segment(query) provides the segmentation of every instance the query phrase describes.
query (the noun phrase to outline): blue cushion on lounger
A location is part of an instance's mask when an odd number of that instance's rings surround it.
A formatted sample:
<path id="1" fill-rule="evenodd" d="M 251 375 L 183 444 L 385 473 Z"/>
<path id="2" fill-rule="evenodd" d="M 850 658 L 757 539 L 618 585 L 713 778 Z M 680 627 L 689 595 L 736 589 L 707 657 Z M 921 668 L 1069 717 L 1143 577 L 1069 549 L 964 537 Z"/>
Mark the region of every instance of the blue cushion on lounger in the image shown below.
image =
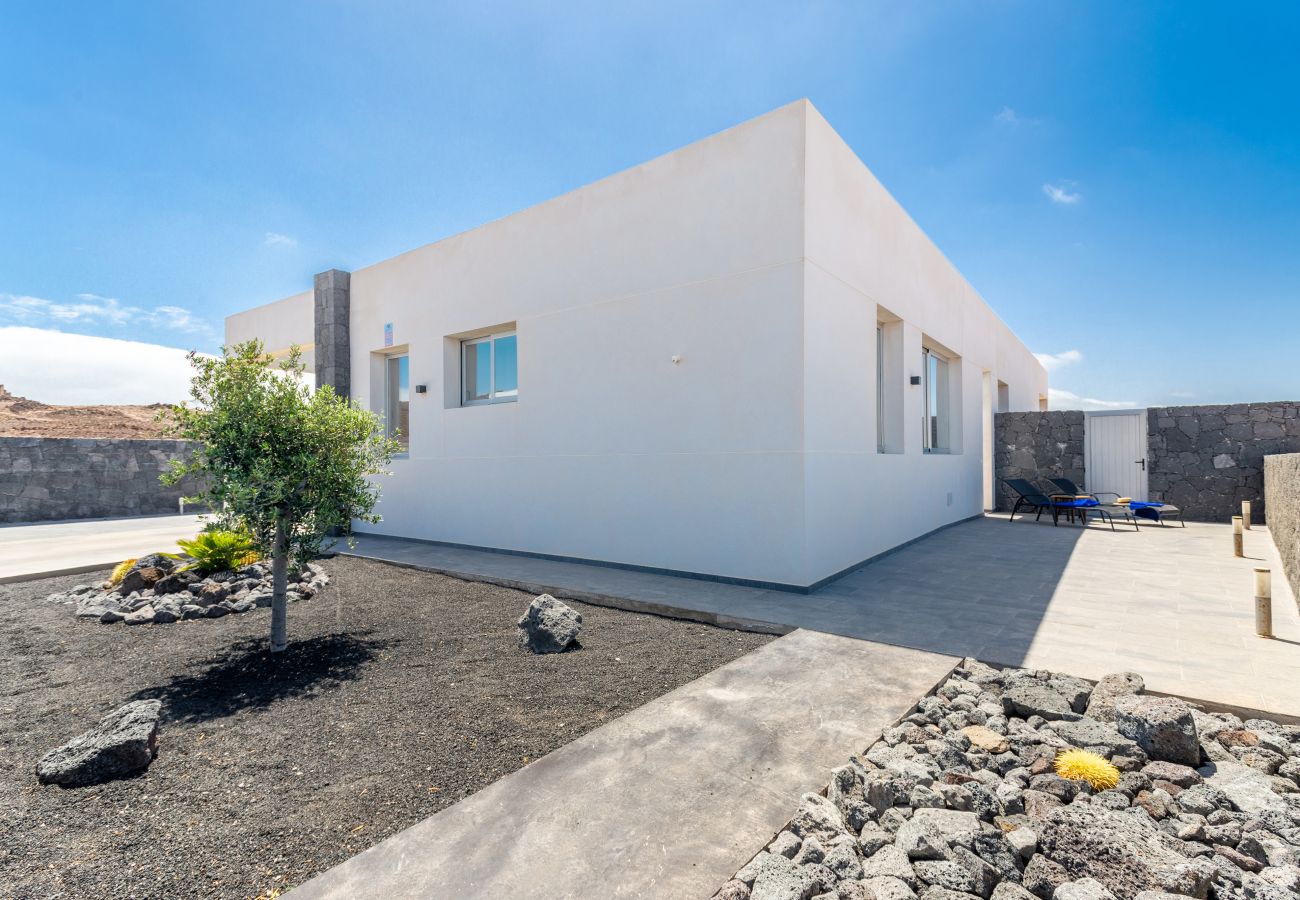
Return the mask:
<path id="1" fill-rule="evenodd" d="M 1150 501 L 1132 501 L 1128 504 L 1135 516 L 1149 519 L 1158 522 L 1160 517 L 1159 510 L 1164 504 L 1160 502 Z"/>
<path id="2" fill-rule="evenodd" d="M 1094 507 L 1100 505 L 1098 499 L 1091 497 L 1078 497 L 1080 498 L 1054 500 L 1054 505 L 1063 508 L 1075 508 Z"/>

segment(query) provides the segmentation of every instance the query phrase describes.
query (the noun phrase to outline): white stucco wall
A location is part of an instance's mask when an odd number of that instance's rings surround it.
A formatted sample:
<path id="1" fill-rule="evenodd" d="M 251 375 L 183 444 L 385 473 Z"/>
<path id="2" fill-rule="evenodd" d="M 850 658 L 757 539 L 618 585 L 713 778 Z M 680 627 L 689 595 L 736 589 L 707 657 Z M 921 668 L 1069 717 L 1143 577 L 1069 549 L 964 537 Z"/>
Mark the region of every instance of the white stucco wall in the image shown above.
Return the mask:
<path id="1" fill-rule="evenodd" d="M 789 581 L 803 572 L 800 373 L 803 109 L 792 107 L 499 221 L 352 273 L 351 325 L 354 397 L 372 396 L 370 354 L 382 351 L 383 325 L 391 321 L 396 345 L 410 345 L 411 384 L 428 384 L 428 394 L 412 395 L 410 459 L 396 460 L 380 508 L 382 533 L 774 581 Z M 447 409 L 444 374 L 458 347 L 444 336 L 514 322 L 518 334 L 519 402 Z"/>
<path id="2" fill-rule="evenodd" d="M 351 280 L 352 396 L 382 410 L 379 376 L 385 323 L 393 324 L 394 349 L 410 351 L 411 449 L 384 482 L 381 533 L 801 585 L 981 508 L 981 378 L 987 368 L 1012 385 L 1016 408 L 1032 408 L 1046 375 L 810 106 L 802 100 L 688 147 L 496 222 L 353 272 Z M 918 373 L 922 329 L 961 355 L 963 454 L 921 457 L 919 388 L 903 396 L 908 443 L 901 455 L 876 454 L 874 368 L 876 303 L 903 317 L 904 357 Z M 459 336 L 509 323 L 518 331 L 519 402 L 457 407 Z M 312 339 L 310 292 L 228 319 L 228 341 L 259 335 L 273 348 Z"/>
<path id="3" fill-rule="evenodd" d="M 302 350 L 302 360 L 308 375 L 314 372 L 314 305 L 313 292 L 309 290 L 229 317 L 225 321 L 225 342 L 229 347 L 255 338 L 262 340 L 267 351 L 281 356 L 294 344 Z"/>
<path id="4" fill-rule="evenodd" d="M 992 423 L 984 408 L 984 372 L 1009 384 L 1012 409 L 1035 409 L 1047 389 L 1047 372 L 899 205 L 810 103 L 807 107 L 805 281 L 804 305 L 806 370 L 805 397 L 806 573 L 810 582 L 955 521 L 979 514 L 985 507 L 986 430 L 990 437 Z M 949 374 L 960 381 L 961 408 L 956 416 L 953 453 L 929 454 L 922 452 L 923 388 L 906 383 L 910 376 L 921 375 L 922 346 L 927 342 L 958 355 L 960 367 Z M 902 319 L 902 376 L 885 387 L 902 397 L 902 453 L 877 453 L 876 326 L 881 309 Z"/>

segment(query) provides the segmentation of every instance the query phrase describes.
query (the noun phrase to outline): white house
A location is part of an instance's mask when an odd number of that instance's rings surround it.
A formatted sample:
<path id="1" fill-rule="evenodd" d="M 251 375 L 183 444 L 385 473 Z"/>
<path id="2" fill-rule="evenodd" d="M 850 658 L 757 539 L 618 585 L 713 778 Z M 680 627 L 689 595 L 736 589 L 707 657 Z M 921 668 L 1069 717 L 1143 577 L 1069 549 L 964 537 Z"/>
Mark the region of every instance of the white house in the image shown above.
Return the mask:
<path id="1" fill-rule="evenodd" d="M 377 533 L 804 589 L 907 541 L 971 516 L 991 505 L 992 412 L 1045 408 L 1047 372 L 901 208 L 808 101 L 798 101 L 697 143 L 518 213 L 359 270 L 322 273 L 312 290 L 227 318 L 227 343 L 259 337 L 277 352 L 299 343 L 318 376 L 383 414 L 408 448 L 384 483 Z"/>

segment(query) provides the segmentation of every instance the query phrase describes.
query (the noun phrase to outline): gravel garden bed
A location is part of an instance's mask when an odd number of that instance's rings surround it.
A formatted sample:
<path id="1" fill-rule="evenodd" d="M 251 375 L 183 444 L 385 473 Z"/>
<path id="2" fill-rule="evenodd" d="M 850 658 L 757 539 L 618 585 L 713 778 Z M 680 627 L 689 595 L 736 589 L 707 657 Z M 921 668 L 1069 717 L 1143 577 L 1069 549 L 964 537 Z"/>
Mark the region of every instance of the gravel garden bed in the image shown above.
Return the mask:
<path id="1" fill-rule="evenodd" d="M 520 592 L 342 556 L 322 563 L 312 599 L 289 608 L 289 650 L 272 658 L 266 652 L 270 610 L 254 605 L 240 615 L 104 628 L 96 616 L 78 617 L 46 596 L 106 578 L 106 572 L 0 586 L 0 791 L 0 897 L 260 897 L 293 886 L 614 718 L 766 643 L 771 637 L 574 603 L 583 618 L 579 649 L 539 656 L 520 649 L 516 623 L 533 598 Z M 43 756 L 131 700 L 161 700 L 158 755 L 142 775 L 73 789 L 38 783 L 34 767 Z"/>
<path id="2" fill-rule="evenodd" d="M 1202 711 L 1178 699 L 1144 695 L 1141 677 L 1129 672 L 1108 676 L 1096 685 L 1058 672 L 995 669 L 969 658 L 907 717 L 862 754 L 834 771 L 825 793 L 804 795 L 787 827 L 715 894 L 715 900 L 970 900 L 1173 900 L 1181 896 L 1227 900 L 1295 900 L 1300 894 L 1300 726 Z"/>

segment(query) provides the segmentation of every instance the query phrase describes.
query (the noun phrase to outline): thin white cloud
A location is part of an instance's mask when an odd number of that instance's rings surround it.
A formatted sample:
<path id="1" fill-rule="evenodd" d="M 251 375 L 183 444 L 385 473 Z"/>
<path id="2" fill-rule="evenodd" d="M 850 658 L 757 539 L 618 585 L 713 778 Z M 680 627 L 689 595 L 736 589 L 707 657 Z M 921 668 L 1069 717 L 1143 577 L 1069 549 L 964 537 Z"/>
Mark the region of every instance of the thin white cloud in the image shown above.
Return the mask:
<path id="1" fill-rule="evenodd" d="M 1082 199 L 1082 195 L 1077 189 L 1077 183 L 1070 181 L 1065 181 L 1055 184 L 1045 182 L 1042 186 L 1042 190 L 1054 204 L 1070 206 L 1076 204 Z"/>
<path id="2" fill-rule="evenodd" d="M 1055 371 L 1065 366 L 1081 362 L 1083 358 L 1082 353 L 1076 349 L 1071 349 L 1057 354 L 1045 353 L 1034 353 L 1036 359 L 1050 372 Z"/>
<path id="3" fill-rule="evenodd" d="M 1196 396 L 1195 392 L 1189 391 L 1173 391 L 1169 393 L 1171 397 L 1182 399 L 1190 399 Z"/>
<path id="4" fill-rule="evenodd" d="M 1016 112 L 1016 111 L 1008 106 L 1003 106 L 1001 110 L 994 116 L 994 121 L 1002 125 L 1013 126 L 1019 125 L 1022 121 L 1021 117 Z"/>
<path id="5" fill-rule="evenodd" d="M 89 293 L 78 294 L 75 302 L 63 303 L 31 296 L 0 293 L 0 324 L 77 326 L 82 327 L 106 327 L 146 326 L 180 333 L 213 336 L 213 329 L 208 323 L 183 307 L 168 305 L 146 308 L 122 304 L 118 299 Z"/>
<path id="6" fill-rule="evenodd" d="M 1050 409 L 1088 410 L 1130 409 L 1140 407 L 1138 403 L 1129 400 L 1113 401 L 1084 397 L 1069 391 L 1049 387 L 1048 396 Z"/>
<path id="7" fill-rule="evenodd" d="M 187 399 L 192 370 L 184 350 L 153 344 L 21 326 L 0 326 L 0 381 L 11 393 L 45 403 L 63 405 L 176 403 Z"/>
<path id="8" fill-rule="evenodd" d="M 289 235 L 273 232 L 266 232 L 264 240 L 264 246 L 283 246 L 291 248 L 297 246 L 297 240 Z"/>

